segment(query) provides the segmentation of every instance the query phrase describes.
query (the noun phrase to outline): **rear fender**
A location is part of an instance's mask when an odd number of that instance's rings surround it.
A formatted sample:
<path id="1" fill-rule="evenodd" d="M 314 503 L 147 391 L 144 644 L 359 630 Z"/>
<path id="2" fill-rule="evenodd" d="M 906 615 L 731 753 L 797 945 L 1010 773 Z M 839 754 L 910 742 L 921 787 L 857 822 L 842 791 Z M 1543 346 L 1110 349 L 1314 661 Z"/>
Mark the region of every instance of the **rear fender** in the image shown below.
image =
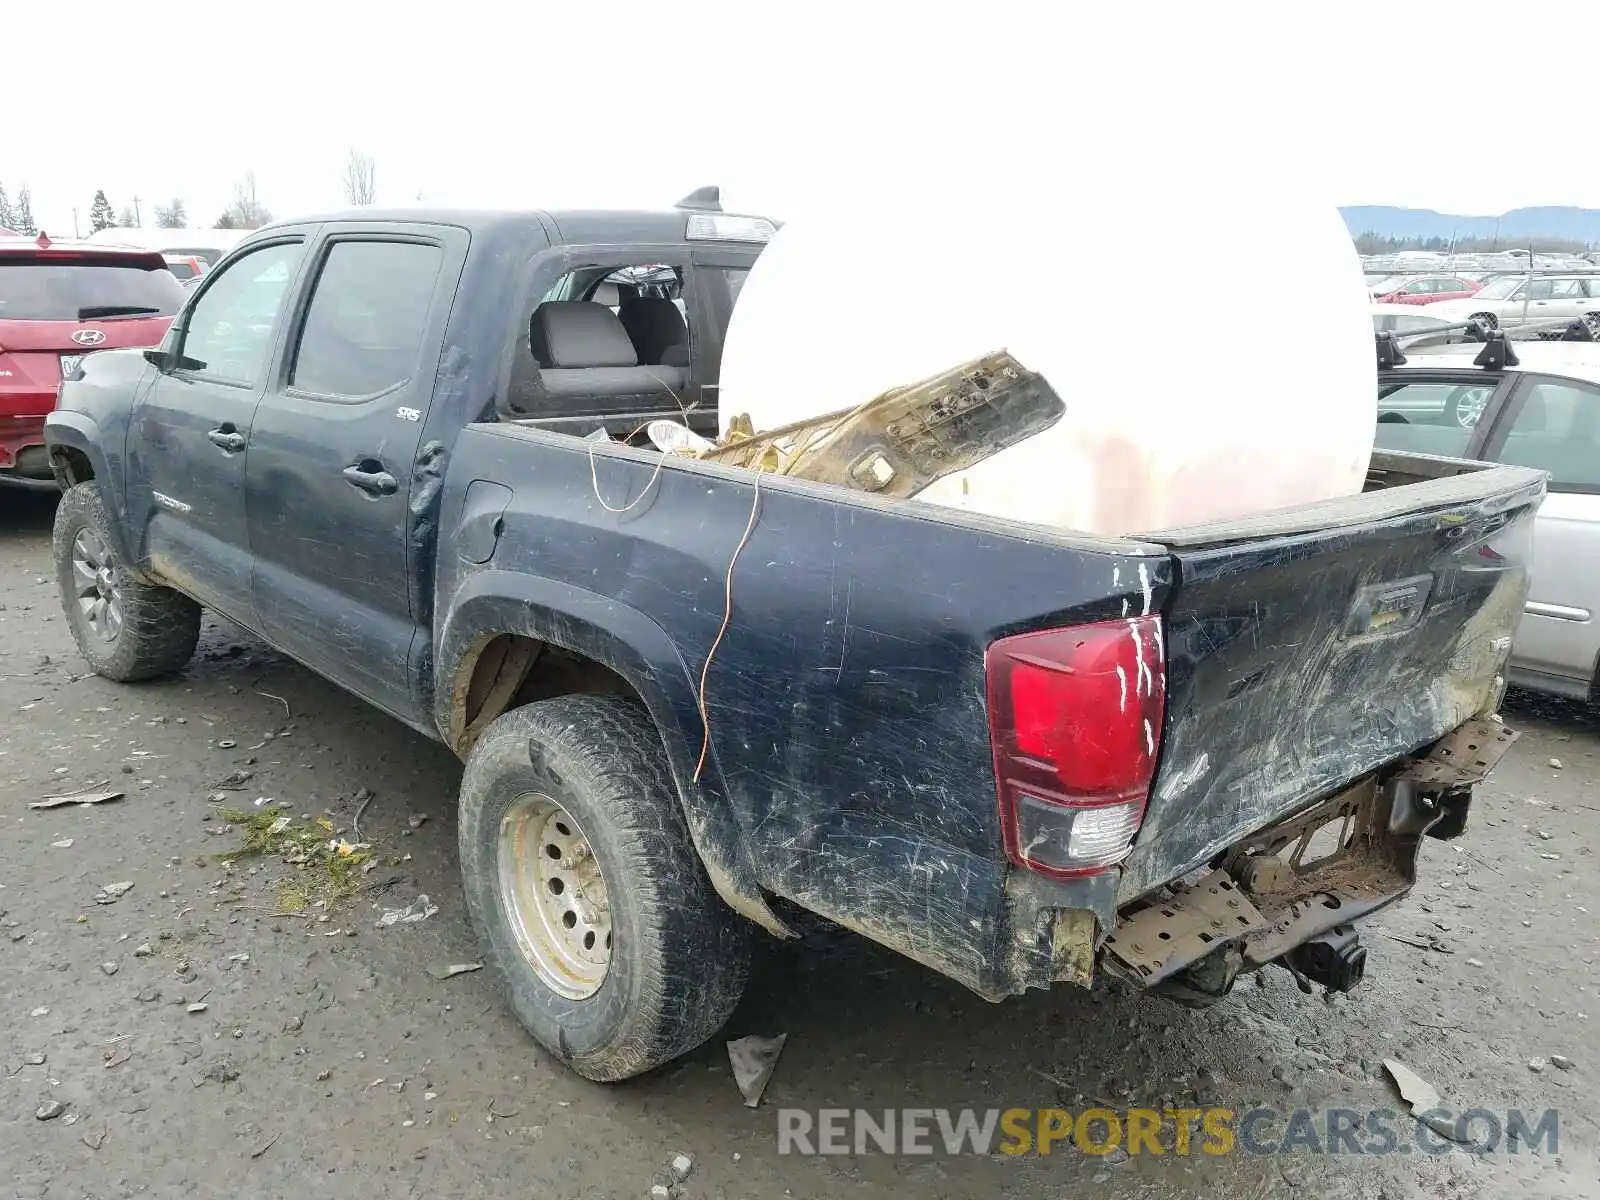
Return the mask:
<path id="1" fill-rule="evenodd" d="M 588 657 L 625 678 L 644 702 L 665 744 L 679 800 L 695 845 L 718 892 L 731 907 L 778 936 L 792 936 L 763 897 L 714 759 L 710 757 L 698 783 L 693 780 L 703 734 L 692 673 L 662 629 L 641 613 L 614 600 L 556 581 L 490 569 L 475 572 L 455 595 L 440 632 L 434 702 L 436 724 L 457 753 L 462 752 L 460 733 L 452 729 L 453 698 L 460 676 L 487 638 L 501 634 L 524 636 Z"/>

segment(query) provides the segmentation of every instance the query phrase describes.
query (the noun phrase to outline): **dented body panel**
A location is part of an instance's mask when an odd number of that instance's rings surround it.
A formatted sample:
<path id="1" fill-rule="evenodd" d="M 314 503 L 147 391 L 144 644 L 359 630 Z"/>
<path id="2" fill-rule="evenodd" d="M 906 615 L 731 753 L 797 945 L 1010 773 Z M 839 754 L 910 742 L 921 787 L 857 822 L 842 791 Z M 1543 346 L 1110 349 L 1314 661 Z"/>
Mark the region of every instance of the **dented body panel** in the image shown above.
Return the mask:
<path id="1" fill-rule="evenodd" d="M 1456 477 L 1407 488 L 1420 506 L 1373 522 L 1211 546 L 1176 549 L 1180 585 L 1167 622 L 1167 718 L 1162 757 L 1149 808 L 1118 892 L 1125 902 L 1203 863 L 1242 837 L 1448 734 L 1491 702 L 1526 595 L 1533 519 L 1543 486 L 1531 471 L 1518 487 L 1470 500 L 1464 482 L 1482 489 L 1482 477 Z"/>

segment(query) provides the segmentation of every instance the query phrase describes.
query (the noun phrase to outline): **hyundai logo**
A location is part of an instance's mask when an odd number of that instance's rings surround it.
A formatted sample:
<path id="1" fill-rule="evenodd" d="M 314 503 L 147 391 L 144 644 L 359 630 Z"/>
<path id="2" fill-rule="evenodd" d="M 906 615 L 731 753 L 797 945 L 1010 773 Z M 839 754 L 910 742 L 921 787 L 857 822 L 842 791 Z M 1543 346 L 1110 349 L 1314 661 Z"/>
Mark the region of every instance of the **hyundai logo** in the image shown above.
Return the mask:
<path id="1" fill-rule="evenodd" d="M 94 329 L 84 329 L 74 332 L 71 336 L 71 340 L 77 344 L 85 346 L 97 346 L 105 341 L 106 337 L 104 332 Z"/>

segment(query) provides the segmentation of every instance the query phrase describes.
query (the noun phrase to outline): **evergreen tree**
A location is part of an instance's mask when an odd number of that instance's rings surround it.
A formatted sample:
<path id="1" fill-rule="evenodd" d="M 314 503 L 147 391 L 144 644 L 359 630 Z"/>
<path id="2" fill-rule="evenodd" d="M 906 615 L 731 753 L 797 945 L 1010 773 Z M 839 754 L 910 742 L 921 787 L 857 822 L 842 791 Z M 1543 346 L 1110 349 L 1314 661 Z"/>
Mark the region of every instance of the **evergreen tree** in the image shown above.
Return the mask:
<path id="1" fill-rule="evenodd" d="M 103 190 L 97 190 L 89 214 L 89 220 L 92 232 L 114 227 L 116 223 L 116 215 Z"/>
<path id="2" fill-rule="evenodd" d="M 137 228 L 139 224 L 138 218 L 135 209 L 130 205 L 123 207 L 117 223 L 120 227 L 129 228 Z"/>
<path id="3" fill-rule="evenodd" d="M 31 213 L 31 195 L 28 187 L 25 183 L 19 191 L 13 218 L 13 226 L 17 232 L 27 236 L 35 236 L 38 232 Z"/>
<path id="4" fill-rule="evenodd" d="M 13 210 L 4 188 L 0 184 L 0 229 L 11 231 L 15 231 L 15 218 Z"/>

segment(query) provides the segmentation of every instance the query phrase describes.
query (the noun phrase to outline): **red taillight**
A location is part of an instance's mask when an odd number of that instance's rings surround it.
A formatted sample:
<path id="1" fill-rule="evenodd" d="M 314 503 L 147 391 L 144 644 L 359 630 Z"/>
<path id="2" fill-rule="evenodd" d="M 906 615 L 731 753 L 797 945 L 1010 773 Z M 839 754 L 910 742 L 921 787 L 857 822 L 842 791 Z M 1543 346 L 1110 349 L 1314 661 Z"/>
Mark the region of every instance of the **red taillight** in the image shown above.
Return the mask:
<path id="1" fill-rule="evenodd" d="M 991 645 L 986 655 L 988 700 L 1003 836 L 1008 857 L 1018 866 L 1056 876 L 1073 876 L 1101 870 L 1123 859 L 1143 817 L 1161 735 L 1165 685 L 1161 618 L 1151 615 L 1002 638 Z"/>

